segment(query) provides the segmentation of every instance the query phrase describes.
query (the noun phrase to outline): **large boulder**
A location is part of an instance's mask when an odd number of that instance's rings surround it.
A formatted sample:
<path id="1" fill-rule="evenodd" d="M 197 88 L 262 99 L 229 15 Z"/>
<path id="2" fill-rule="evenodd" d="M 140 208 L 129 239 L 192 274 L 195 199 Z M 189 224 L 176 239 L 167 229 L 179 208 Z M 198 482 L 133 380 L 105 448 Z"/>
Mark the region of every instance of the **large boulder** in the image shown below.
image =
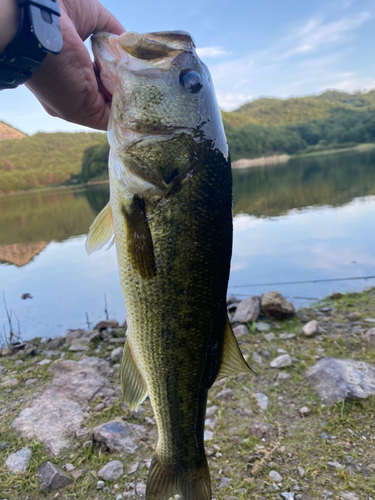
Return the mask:
<path id="1" fill-rule="evenodd" d="M 307 370 L 307 377 L 310 383 L 318 392 L 324 402 L 331 404 L 342 401 L 348 398 L 365 398 L 375 394 L 375 367 L 365 362 L 357 361 L 352 359 L 344 360 L 335 359 L 335 358 L 326 357 L 321 359 L 314 365 Z"/>
<path id="2" fill-rule="evenodd" d="M 110 372 L 110 367 L 109 363 L 98 358 L 87 357 L 79 362 L 68 360 L 56 363 L 49 369 L 54 375 L 53 379 L 39 396 L 30 402 L 30 406 L 24 409 L 12 423 L 12 429 L 23 436 L 31 438 L 35 437 L 41 441 L 51 453 L 57 456 L 65 449 L 70 446 L 72 435 L 76 434 L 89 416 L 87 409 L 89 403 L 98 397 L 111 397 L 120 396 L 120 389 L 110 383 L 107 376 Z"/>
<path id="3" fill-rule="evenodd" d="M 260 298 L 256 296 L 252 296 L 247 299 L 240 302 L 237 307 L 235 314 L 231 320 L 232 323 L 246 323 L 251 321 L 255 321 L 259 318 L 260 312 Z"/>
<path id="4" fill-rule="evenodd" d="M 275 291 L 267 292 L 261 296 L 261 308 L 264 315 L 270 318 L 277 319 L 283 319 L 291 317 L 295 315 L 296 313 L 294 306 L 280 293 Z"/>

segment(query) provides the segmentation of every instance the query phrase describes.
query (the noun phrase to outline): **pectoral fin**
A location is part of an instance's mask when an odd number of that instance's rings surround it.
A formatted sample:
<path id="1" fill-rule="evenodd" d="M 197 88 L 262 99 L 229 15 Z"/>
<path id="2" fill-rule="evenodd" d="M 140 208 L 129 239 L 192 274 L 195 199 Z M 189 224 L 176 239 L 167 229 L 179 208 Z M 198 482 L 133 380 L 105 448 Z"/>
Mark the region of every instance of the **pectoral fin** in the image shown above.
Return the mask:
<path id="1" fill-rule="evenodd" d="M 226 327 L 225 329 L 222 359 L 219 372 L 216 381 L 226 377 L 236 375 L 240 373 L 252 371 L 250 372 L 256 373 L 248 364 L 244 358 L 241 351 L 228 319 L 227 317 Z"/>
<path id="2" fill-rule="evenodd" d="M 148 392 L 146 384 L 135 359 L 129 337 L 126 341 L 124 348 L 121 366 L 121 382 L 123 398 L 126 404 L 131 408 L 137 408 L 144 400 L 147 396 Z"/>
<path id="3" fill-rule="evenodd" d="M 98 214 L 93 223 L 89 228 L 89 232 L 87 236 L 85 247 L 89 256 L 93 252 L 99 250 L 109 242 L 111 247 L 114 242 L 110 243 L 114 237 L 113 222 L 112 212 L 110 203 L 109 201 L 102 211 Z"/>
<path id="4" fill-rule="evenodd" d="M 144 201 L 139 196 L 135 195 L 129 207 L 122 206 L 122 212 L 124 216 L 126 228 L 126 241 L 128 257 L 134 269 L 138 271 L 142 278 L 146 279 L 150 279 L 154 277 L 156 272 L 154 253 L 152 238 L 145 212 Z"/>

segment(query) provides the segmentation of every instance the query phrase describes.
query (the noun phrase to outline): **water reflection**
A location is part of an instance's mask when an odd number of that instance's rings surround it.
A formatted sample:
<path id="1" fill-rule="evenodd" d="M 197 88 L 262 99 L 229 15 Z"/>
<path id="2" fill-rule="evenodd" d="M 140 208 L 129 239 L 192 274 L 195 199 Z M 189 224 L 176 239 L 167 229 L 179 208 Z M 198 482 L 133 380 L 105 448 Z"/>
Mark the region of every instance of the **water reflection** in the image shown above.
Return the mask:
<path id="1" fill-rule="evenodd" d="M 253 287 L 248 284 L 374 275 L 375 267 L 373 222 L 375 218 L 375 152 L 333 155 L 295 159 L 285 165 L 265 167 L 233 172 L 234 210 L 234 243 L 229 292 L 240 295 L 259 294 L 275 287 Z M 88 258 L 84 248 L 85 234 L 96 216 L 108 201 L 109 192 L 108 185 L 98 185 L 84 188 L 43 191 L 0 198 L 0 293 L 5 292 L 8 305 L 18 315 L 24 339 L 37 335 L 50 336 L 61 334 L 69 328 L 86 327 L 86 312 L 92 323 L 104 317 L 104 295 L 106 295 L 110 316 L 120 320 L 124 319 L 124 309 L 118 276 L 115 246 L 108 251 L 97 252 Z M 322 297 L 334 290 L 341 291 L 362 289 L 367 284 L 360 281 L 319 284 L 308 284 L 276 287 L 298 305 L 300 301 L 294 297 Z M 0 330 L 7 326 L 4 308 L 0 307 Z M 25 301 L 20 298 L 23 293 L 30 293 L 34 298 Z"/>
<path id="2" fill-rule="evenodd" d="M 108 201 L 109 194 L 108 185 L 101 185 L 80 189 L 60 189 L 30 193 L 5 197 L 0 197 L 0 262 L 6 262 L 19 266 L 25 265 L 45 248 L 50 241 L 62 242 L 73 236 L 85 234 L 95 217 Z"/>
<path id="3" fill-rule="evenodd" d="M 257 216 L 272 217 L 287 213 L 290 209 L 299 209 L 311 206 L 316 207 L 326 205 L 336 206 L 345 204 L 357 197 L 375 195 L 375 151 L 359 154 L 355 152 L 351 153 L 304 157 L 292 159 L 287 164 L 272 166 L 252 168 L 244 171 L 238 170 L 233 171 L 234 214 L 245 213 Z"/>

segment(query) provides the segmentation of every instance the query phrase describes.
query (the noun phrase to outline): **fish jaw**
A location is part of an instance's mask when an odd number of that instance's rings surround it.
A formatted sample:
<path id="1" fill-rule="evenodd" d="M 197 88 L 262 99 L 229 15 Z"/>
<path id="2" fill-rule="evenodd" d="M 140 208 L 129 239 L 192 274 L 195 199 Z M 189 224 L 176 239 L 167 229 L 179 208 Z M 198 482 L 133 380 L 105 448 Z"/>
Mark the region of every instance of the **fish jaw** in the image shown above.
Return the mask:
<path id="1" fill-rule="evenodd" d="M 119 183 L 129 178 L 137 181 L 124 183 L 135 194 L 164 197 L 179 183 L 202 157 L 202 151 L 208 147 L 218 149 L 227 159 L 228 149 L 219 110 L 208 69 L 200 60 L 194 51 L 195 45 L 190 35 L 185 32 L 139 34 L 125 31 L 121 36 L 99 33 L 92 37 L 92 46 L 104 87 L 112 94 L 111 113 L 108 129 L 108 139 L 115 158 L 110 161 L 117 170 Z M 202 87 L 189 93 L 182 83 L 186 73 L 199 75 Z M 147 189 L 142 191 L 143 184 Z M 155 189 L 150 189 L 150 183 Z"/>

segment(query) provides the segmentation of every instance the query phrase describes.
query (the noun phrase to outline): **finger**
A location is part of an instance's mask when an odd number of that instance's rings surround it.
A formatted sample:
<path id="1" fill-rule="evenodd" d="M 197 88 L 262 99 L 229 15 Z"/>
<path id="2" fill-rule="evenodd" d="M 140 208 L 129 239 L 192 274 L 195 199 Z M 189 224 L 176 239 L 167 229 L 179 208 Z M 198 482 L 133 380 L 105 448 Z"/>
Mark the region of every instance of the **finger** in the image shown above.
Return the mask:
<path id="1" fill-rule="evenodd" d="M 67 15 L 62 15 L 61 23 L 64 39 L 64 46 L 62 51 L 57 57 L 49 55 L 39 69 L 26 84 L 49 113 L 69 121 L 101 130 L 106 130 L 110 109 L 102 95 L 98 91 L 97 81 L 89 54 L 86 48 Z"/>
<path id="2" fill-rule="evenodd" d="M 99 8 L 97 25 L 94 32 L 101 31 L 106 31 L 114 34 L 119 35 L 125 31 L 126 31 L 122 25 L 113 14 L 106 9 L 99 1 L 98 4 L 98 8 Z"/>

